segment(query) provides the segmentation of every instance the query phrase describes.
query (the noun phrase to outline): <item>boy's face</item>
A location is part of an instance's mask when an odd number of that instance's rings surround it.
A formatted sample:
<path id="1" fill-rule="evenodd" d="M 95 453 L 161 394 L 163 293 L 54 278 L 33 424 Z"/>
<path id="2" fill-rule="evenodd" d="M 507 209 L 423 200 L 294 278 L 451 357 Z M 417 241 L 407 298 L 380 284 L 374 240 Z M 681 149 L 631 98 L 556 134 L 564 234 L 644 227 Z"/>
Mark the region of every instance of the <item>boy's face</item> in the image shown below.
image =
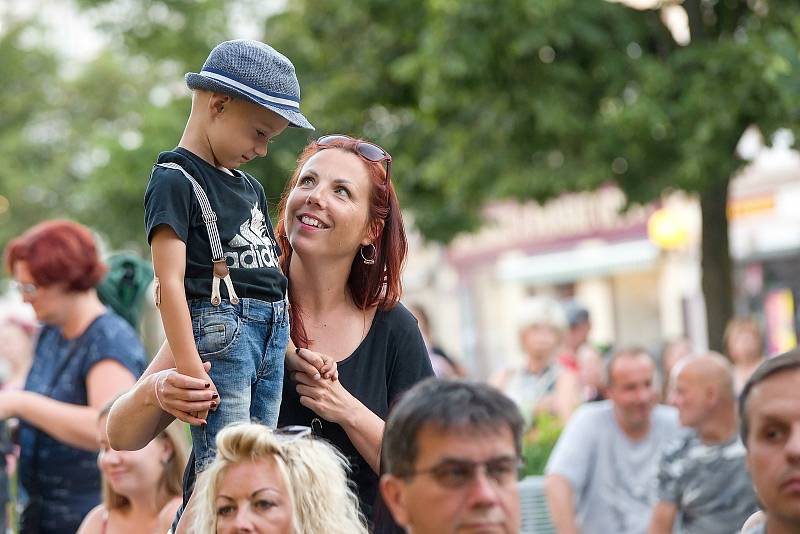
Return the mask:
<path id="1" fill-rule="evenodd" d="M 271 139 L 283 132 L 288 125 L 288 120 L 263 107 L 241 99 L 235 99 L 226 95 L 212 94 L 208 103 L 209 121 L 206 132 L 216 165 L 231 169 L 235 169 L 253 159 L 267 155 L 267 145 Z"/>

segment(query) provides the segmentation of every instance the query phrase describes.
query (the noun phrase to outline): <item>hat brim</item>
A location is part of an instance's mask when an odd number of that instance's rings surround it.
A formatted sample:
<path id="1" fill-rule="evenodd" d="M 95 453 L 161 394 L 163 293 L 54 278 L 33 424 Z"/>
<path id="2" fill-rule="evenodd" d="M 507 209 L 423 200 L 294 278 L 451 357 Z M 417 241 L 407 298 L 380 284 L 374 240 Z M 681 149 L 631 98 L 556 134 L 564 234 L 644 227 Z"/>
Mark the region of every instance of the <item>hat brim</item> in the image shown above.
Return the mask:
<path id="1" fill-rule="evenodd" d="M 255 99 L 246 93 L 235 88 L 223 84 L 217 80 L 200 75 L 196 73 L 186 73 L 185 80 L 188 87 L 193 90 L 201 90 L 220 93 L 243 99 L 268 109 L 288 120 L 290 126 L 293 127 L 314 130 L 314 126 L 299 112 L 276 105 L 259 101 Z"/>

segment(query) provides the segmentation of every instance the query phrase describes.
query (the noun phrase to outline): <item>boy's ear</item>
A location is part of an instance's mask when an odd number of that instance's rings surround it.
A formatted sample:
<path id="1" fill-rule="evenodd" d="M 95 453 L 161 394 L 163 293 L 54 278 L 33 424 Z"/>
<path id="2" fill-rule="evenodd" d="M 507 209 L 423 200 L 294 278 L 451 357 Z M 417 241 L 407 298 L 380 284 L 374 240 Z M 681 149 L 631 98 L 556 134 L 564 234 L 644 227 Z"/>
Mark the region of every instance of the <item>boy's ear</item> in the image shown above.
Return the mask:
<path id="1" fill-rule="evenodd" d="M 208 109 L 211 116 L 216 116 L 222 113 L 224 110 L 225 105 L 232 101 L 232 97 L 221 93 L 212 93 L 209 98 L 208 105 Z"/>

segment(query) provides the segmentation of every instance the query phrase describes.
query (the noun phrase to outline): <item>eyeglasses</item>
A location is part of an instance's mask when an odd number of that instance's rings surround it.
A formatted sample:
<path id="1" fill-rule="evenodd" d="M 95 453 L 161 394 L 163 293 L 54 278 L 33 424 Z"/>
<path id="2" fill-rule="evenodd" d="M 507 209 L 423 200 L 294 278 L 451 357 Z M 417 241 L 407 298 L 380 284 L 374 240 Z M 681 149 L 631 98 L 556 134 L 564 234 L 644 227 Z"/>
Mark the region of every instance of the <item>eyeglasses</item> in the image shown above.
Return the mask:
<path id="1" fill-rule="evenodd" d="M 15 290 L 19 292 L 22 296 L 33 296 L 38 290 L 38 286 L 33 283 L 24 283 L 13 280 L 10 283 L 10 287 Z"/>
<path id="2" fill-rule="evenodd" d="M 522 461 L 517 457 L 506 456 L 492 459 L 482 462 L 477 462 L 466 460 L 446 460 L 428 469 L 420 470 L 409 473 L 409 476 L 428 474 L 441 486 L 450 489 L 462 489 L 467 487 L 475 481 L 479 468 L 483 469 L 486 476 L 499 487 L 506 487 L 517 482 L 519 478 L 519 473 L 523 465 Z"/>
<path id="3" fill-rule="evenodd" d="M 384 149 L 378 145 L 367 141 L 357 141 L 355 147 L 356 152 L 363 158 L 368 161 L 375 163 L 386 161 L 386 176 L 385 183 L 389 182 L 392 158 L 390 154 Z M 322 147 L 330 147 L 342 142 L 353 141 L 355 138 L 342 134 L 333 134 L 320 137 L 316 140 L 316 144 Z"/>

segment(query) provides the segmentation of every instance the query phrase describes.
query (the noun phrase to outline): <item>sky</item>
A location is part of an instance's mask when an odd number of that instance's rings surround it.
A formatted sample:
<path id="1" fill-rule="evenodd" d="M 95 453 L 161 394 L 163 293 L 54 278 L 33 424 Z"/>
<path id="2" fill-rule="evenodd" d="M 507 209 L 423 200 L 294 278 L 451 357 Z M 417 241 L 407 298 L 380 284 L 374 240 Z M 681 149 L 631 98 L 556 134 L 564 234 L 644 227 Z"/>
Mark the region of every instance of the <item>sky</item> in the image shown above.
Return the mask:
<path id="1" fill-rule="evenodd" d="M 74 0 L 0 0 L 0 32 L 4 31 L 4 22 L 11 18 L 25 18 L 37 13 L 45 28 L 44 32 L 32 32 L 24 36 L 21 44 L 34 46 L 45 43 L 69 59 L 84 61 L 90 59 L 102 49 L 105 43 L 105 37 L 94 29 L 91 14 L 81 13 Z M 236 4 L 239 8 L 231 13 L 232 38 L 257 38 L 261 30 L 261 22 L 270 14 L 282 9 L 286 0 L 245 0 Z M 137 0 L 120 0 L 117 4 Z"/>

